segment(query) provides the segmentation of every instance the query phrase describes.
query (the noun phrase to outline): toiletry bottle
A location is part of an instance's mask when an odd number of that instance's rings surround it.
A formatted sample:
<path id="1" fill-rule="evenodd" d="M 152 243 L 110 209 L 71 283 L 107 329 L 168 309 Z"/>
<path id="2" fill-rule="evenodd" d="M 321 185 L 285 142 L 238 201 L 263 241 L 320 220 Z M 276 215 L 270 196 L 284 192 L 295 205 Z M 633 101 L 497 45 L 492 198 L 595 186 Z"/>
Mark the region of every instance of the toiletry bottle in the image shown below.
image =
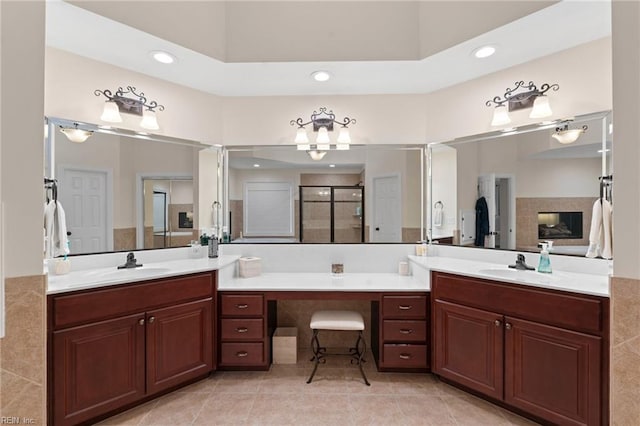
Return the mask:
<path id="1" fill-rule="evenodd" d="M 208 244 L 208 257 L 211 258 L 218 258 L 218 240 L 216 236 L 212 235 L 210 239 L 209 237 Z"/>
<path id="2" fill-rule="evenodd" d="M 547 243 L 542 243 L 542 250 L 540 254 L 540 256 L 538 268 L 538 272 L 545 273 L 551 273 L 552 271 L 550 260 L 549 253 L 547 249 Z"/>
<path id="3" fill-rule="evenodd" d="M 222 229 L 222 243 L 229 243 L 230 241 L 230 237 L 227 226 L 223 226 Z"/>
<path id="4" fill-rule="evenodd" d="M 427 243 L 426 241 L 422 241 L 421 244 L 421 255 L 426 258 L 428 249 Z"/>

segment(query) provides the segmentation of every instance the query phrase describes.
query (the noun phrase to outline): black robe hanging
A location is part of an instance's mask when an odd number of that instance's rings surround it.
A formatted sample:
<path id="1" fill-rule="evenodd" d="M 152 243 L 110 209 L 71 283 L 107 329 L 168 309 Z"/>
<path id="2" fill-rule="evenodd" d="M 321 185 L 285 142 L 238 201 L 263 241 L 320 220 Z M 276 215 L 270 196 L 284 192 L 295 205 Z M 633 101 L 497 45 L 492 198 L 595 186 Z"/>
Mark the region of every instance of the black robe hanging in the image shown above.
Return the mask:
<path id="1" fill-rule="evenodd" d="M 485 246 L 485 236 L 489 235 L 490 230 L 489 227 L 489 219 L 488 206 L 485 197 L 480 197 L 477 201 L 475 207 L 476 215 L 476 219 L 475 223 L 476 227 L 475 232 L 475 237 L 474 246 Z"/>

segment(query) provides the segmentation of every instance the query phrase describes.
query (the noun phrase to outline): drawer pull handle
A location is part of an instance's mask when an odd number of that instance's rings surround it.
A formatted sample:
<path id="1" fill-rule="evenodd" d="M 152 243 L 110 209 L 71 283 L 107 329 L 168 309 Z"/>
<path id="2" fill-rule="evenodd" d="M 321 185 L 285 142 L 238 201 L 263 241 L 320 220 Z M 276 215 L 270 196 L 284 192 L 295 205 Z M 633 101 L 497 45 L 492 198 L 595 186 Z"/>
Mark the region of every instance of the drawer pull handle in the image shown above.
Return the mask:
<path id="1" fill-rule="evenodd" d="M 244 309 L 248 308 L 248 304 L 236 304 L 236 307 L 239 309 Z"/>
<path id="2" fill-rule="evenodd" d="M 412 307 L 412 305 L 398 305 L 398 308 L 401 310 L 410 310 Z"/>
<path id="3" fill-rule="evenodd" d="M 238 357 L 243 358 L 248 356 L 249 355 L 248 352 L 244 351 L 240 351 L 242 352 L 237 352 L 236 355 Z"/>
<path id="4" fill-rule="evenodd" d="M 248 328 L 246 327 L 240 327 L 236 328 L 236 330 L 238 333 L 244 333 L 248 332 Z"/>
<path id="5" fill-rule="evenodd" d="M 501 322 L 500 320 L 496 320 L 495 319 L 494 324 L 496 327 L 500 327 L 501 326 Z"/>
<path id="6" fill-rule="evenodd" d="M 512 324 L 507 322 L 505 325 L 505 327 L 507 330 L 511 330 L 512 326 Z"/>
<path id="7" fill-rule="evenodd" d="M 143 318 L 141 319 L 139 319 L 138 324 L 142 326 L 143 325 L 145 324 L 145 319 Z"/>
<path id="8" fill-rule="evenodd" d="M 402 334 L 409 334 L 413 333 L 413 330 L 411 329 L 401 329 L 398 331 Z"/>
<path id="9" fill-rule="evenodd" d="M 402 352 L 399 356 L 400 359 L 407 360 L 411 359 L 411 355 L 409 354 L 403 353 Z"/>
<path id="10" fill-rule="evenodd" d="M 149 317 L 148 321 L 150 324 L 154 322 L 155 321 L 155 317 L 154 316 L 150 316 L 152 317 Z"/>

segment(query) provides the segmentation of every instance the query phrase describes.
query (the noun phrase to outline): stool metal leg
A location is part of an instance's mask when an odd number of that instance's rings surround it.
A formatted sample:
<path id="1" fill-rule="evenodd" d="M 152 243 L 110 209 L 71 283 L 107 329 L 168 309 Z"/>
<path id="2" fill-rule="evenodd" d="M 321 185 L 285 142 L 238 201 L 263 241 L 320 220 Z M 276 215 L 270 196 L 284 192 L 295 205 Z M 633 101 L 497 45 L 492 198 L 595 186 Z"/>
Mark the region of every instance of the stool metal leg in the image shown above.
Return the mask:
<path id="1" fill-rule="evenodd" d="M 310 359 L 314 362 L 314 367 L 312 373 L 306 383 L 311 383 L 312 380 L 317 370 L 319 362 L 325 362 L 324 356 L 325 348 L 321 348 L 318 338 L 318 330 L 313 328 L 313 334 L 311 340 L 311 349 L 314 356 Z"/>
<path id="2" fill-rule="evenodd" d="M 366 385 L 371 386 L 365 375 L 362 364 L 366 361 L 363 358 L 366 351 L 366 342 L 363 336 L 363 332 L 359 330 L 358 338 L 356 342 L 356 353 L 353 355 L 357 355 L 357 359 L 356 361 L 359 367 L 361 374 Z M 360 345 L 363 345 L 361 350 Z"/>

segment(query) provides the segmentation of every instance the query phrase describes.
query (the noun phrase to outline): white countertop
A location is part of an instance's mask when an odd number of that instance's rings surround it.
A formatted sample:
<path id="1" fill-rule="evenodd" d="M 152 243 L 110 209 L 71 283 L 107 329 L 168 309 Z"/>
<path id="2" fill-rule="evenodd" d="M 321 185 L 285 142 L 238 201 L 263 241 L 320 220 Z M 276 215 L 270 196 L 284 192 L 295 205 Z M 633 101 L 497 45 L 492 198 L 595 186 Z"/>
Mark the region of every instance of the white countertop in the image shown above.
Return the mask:
<path id="1" fill-rule="evenodd" d="M 402 276 L 396 273 L 345 273 L 337 277 L 327 273 L 264 273 L 258 276 L 249 278 L 241 278 L 237 277 L 219 281 L 218 291 L 341 291 L 346 292 L 351 291 L 360 292 L 429 291 L 428 281 L 419 280 L 412 276 Z"/>
<path id="2" fill-rule="evenodd" d="M 601 275 L 559 271 L 554 271 L 550 274 L 533 271 L 522 271 L 509 268 L 507 264 L 502 264 L 446 257 L 421 257 L 408 255 L 412 264 L 426 269 L 497 281 L 530 286 L 606 297 L 610 296 L 608 275 Z"/>
<path id="3" fill-rule="evenodd" d="M 144 263 L 142 267 L 129 269 L 118 269 L 114 266 L 74 271 L 64 275 L 48 275 L 48 294 L 53 294 L 88 289 L 98 288 L 113 285 L 168 277 L 217 270 L 235 263 L 240 256 L 234 255 L 224 255 L 214 259 L 205 258 L 172 260 L 160 262 Z"/>

